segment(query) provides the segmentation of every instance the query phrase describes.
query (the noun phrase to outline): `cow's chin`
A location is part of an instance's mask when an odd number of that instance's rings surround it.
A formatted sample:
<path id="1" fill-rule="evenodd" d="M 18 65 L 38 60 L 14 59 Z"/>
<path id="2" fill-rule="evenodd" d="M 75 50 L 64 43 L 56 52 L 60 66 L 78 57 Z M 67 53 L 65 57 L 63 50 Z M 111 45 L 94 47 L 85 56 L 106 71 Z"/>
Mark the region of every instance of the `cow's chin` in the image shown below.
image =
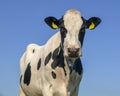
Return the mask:
<path id="1" fill-rule="evenodd" d="M 69 60 L 72 61 L 73 64 L 79 57 L 80 59 L 80 55 L 76 56 L 70 56 L 67 54 L 64 56 L 67 58 L 68 62 Z"/>
<path id="2" fill-rule="evenodd" d="M 73 64 L 79 57 L 76 57 L 72 58 L 74 57 L 71 58 L 70 56 L 68 60 L 72 61 Z"/>
<path id="3" fill-rule="evenodd" d="M 81 50 L 76 54 L 72 54 L 66 50 L 65 52 L 64 50 L 64 55 L 66 58 L 71 60 L 74 61 L 82 56 L 82 51 Z"/>

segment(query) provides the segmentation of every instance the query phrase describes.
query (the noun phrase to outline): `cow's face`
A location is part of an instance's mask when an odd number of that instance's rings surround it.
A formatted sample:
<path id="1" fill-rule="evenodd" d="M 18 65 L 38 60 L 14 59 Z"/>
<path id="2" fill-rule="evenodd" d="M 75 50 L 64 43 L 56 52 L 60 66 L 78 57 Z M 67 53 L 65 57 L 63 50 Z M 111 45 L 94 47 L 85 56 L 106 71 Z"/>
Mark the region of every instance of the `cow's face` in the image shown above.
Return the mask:
<path id="1" fill-rule="evenodd" d="M 82 54 L 81 48 L 82 48 L 83 41 L 85 33 L 85 29 L 88 28 L 91 30 L 95 28 L 100 22 L 101 20 L 97 17 L 92 17 L 88 20 L 85 20 L 77 10 L 71 9 L 73 10 L 68 10 L 64 16 L 60 19 L 58 20 L 54 17 L 47 17 L 45 20 L 45 21 L 51 28 L 55 29 L 60 28 L 61 38 L 61 44 L 64 52 L 64 56 L 71 58 L 77 58 L 81 56 Z"/>

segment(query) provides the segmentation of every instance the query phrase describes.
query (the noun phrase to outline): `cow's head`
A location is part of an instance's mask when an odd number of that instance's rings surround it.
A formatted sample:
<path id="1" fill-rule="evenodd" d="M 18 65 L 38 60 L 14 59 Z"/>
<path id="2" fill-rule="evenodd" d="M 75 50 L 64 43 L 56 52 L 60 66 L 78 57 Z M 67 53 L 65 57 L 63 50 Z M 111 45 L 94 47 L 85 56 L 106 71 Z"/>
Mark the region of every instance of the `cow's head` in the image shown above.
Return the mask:
<path id="1" fill-rule="evenodd" d="M 54 17 L 50 16 L 50 17 L 45 18 L 45 22 L 52 28 L 55 29 L 60 28 L 61 38 L 61 44 L 64 52 L 64 56 L 68 57 L 69 58 L 77 58 L 81 56 L 82 54 L 81 50 L 82 46 L 85 33 L 85 29 L 89 29 L 92 30 L 101 22 L 100 18 L 96 17 L 91 17 L 90 19 L 86 20 L 83 18 L 79 11 L 78 11 L 74 9 L 70 9 L 72 10 L 68 10 L 64 16 L 60 19 L 59 20 Z"/>

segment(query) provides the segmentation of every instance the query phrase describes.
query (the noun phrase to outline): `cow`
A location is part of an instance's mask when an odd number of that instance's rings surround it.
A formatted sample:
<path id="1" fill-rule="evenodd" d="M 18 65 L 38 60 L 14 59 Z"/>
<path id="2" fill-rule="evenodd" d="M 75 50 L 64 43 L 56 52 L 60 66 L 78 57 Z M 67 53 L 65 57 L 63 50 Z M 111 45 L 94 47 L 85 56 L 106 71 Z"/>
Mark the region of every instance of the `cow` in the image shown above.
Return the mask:
<path id="1" fill-rule="evenodd" d="M 82 55 L 82 47 L 85 34 L 85 29 L 89 29 L 92 30 L 97 27 L 96 26 L 100 24 L 101 20 L 100 18 L 96 17 L 92 17 L 87 20 L 83 17 L 79 11 L 75 9 L 71 9 L 64 13 L 66 14 L 59 19 L 58 19 L 52 16 L 50 16 L 46 18 L 45 19 L 46 24 L 53 29 L 58 29 L 58 27 L 60 31 L 55 34 L 49 39 L 45 45 L 41 46 L 40 46 L 36 44 L 31 44 L 27 46 L 26 50 L 22 56 L 20 62 L 20 92 L 19 96 L 78 96 L 79 86 L 80 82 L 82 78 L 83 70 L 82 63 L 80 58 Z"/>

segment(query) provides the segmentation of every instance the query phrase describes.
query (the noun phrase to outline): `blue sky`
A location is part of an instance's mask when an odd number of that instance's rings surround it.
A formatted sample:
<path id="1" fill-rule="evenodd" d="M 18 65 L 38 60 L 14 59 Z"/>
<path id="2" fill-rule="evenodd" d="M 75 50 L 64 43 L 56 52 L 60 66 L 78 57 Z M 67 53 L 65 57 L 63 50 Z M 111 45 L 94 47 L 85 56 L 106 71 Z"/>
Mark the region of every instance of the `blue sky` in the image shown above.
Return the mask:
<path id="1" fill-rule="evenodd" d="M 50 37 L 58 30 L 53 30 L 48 27 L 44 22 L 44 18 L 48 16 L 54 16 L 59 18 L 69 9 L 74 8 L 78 10 L 83 14 L 84 18 L 88 19 L 93 16 L 97 16 L 101 18 L 102 22 L 96 29 L 91 31 L 87 30 L 84 42 L 83 49 L 83 55 L 82 59 L 84 71 L 83 78 L 80 87 L 79 96 L 120 96 L 120 30 L 120 11 L 119 13 L 120 5 L 120 0 L 1 0 L 0 3 L 0 59 L 0 96 L 18 96 L 19 90 L 19 73 L 20 75 L 19 62 L 20 58 L 25 50 L 26 46 L 31 43 L 35 43 L 41 45 L 45 44 Z"/>

